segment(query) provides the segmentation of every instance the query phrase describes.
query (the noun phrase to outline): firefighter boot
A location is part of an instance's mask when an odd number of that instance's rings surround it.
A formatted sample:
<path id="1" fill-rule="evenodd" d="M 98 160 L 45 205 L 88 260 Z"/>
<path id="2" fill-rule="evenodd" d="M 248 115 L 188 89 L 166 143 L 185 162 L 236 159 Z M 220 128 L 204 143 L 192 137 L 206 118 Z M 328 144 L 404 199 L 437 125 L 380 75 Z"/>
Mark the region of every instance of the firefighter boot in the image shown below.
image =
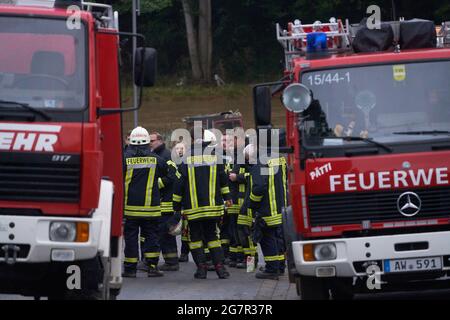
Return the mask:
<path id="1" fill-rule="evenodd" d="M 156 265 L 150 264 L 148 267 L 148 277 L 161 277 L 165 274 L 164 273 L 160 271 Z"/>
<path id="2" fill-rule="evenodd" d="M 216 266 L 215 264 L 215 269 L 217 274 L 220 279 L 226 279 L 230 277 L 230 273 L 226 270 L 225 266 L 221 264 L 217 264 Z"/>
<path id="3" fill-rule="evenodd" d="M 179 264 L 168 264 L 166 263 L 162 265 L 160 269 L 162 271 L 179 271 Z"/>
<path id="4" fill-rule="evenodd" d="M 136 278 L 136 269 L 125 268 L 123 274 L 122 272 L 122 277 L 127 278 Z"/>
<path id="5" fill-rule="evenodd" d="M 189 258 L 188 259 L 188 254 L 182 253 L 181 253 L 179 258 L 178 261 L 182 263 L 184 262 L 188 262 Z"/>
<path id="6" fill-rule="evenodd" d="M 194 278 L 199 279 L 206 279 L 207 277 L 207 265 L 205 264 L 200 264 L 197 266 L 197 270 L 194 275 Z"/>
<path id="7" fill-rule="evenodd" d="M 206 263 L 207 266 L 207 270 L 210 271 L 215 271 L 215 266 L 213 264 L 212 260 L 208 260 Z"/>
<path id="8" fill-rule="evenodd" d="M 148 265 L 144 262 L 146 261 L 139 261 L 137 265 L 137 270 L 141 271 L 148 272 Z"/>

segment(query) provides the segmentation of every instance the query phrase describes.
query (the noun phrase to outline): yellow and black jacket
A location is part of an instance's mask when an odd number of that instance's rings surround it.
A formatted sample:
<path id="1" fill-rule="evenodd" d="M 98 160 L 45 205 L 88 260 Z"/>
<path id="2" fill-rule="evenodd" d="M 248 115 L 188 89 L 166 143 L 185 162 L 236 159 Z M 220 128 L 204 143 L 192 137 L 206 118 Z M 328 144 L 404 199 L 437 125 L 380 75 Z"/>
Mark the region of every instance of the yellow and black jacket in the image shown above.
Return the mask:
<path id="1" fill-rule="evenodd" d="M 124 156 L 125 184 L 125 206 L 124 214 L 126 217 L 147 218 L 155 218 L 161 216 L 161 205 L 160 207 L 161 198 L 158 183 L 158 179 L 166 179 L 168 175 L 168 170 L 167 165 L 163 159 L 151 152 L 148 146 L 131 146 L 126 149 Z"/>
<path id="2" fill-rule="evenodd" d="M 229 185 L 232 199 L 233 203 L 232 207 L 228 209 L 228 214 L 239 214 L 241 208 L 244 202 L 246 190 L 245 185 L 246 187 L 246 165 L 234 164 L 232 166 L 231 173 L 235 173 L 237 176 L 237 181 L 233 182 L 234 181 L 229 181 Z"/>
<path id="3" fill-rule="evenodd" d="M 168 214 L 172 214 L 174 210 L 173 209 L 173 192 L 174 184 L 175 180 L 179 178 L 180 174 L 178 173 L 176 164 L 172 161 L 171 157 L 171 153 L 166 147 L 164 143 L 162 145 L 152 151 L 162 158 L 166 162 L 167 166 L 168 172 L 167 176 L 162 178 L 158 179 L 158 186 L 160 187 L 161 199 L 161 212 L 163 215 Z"/>
<path id="4" fill-rule="evenodd" d="M 262 218 L 268 226 L 276 226 L 282 224 L 282 209 L 288 205 L 287 202 L 288 197 L 287 194 L 287 166 L 285 158 L 281 156 L 279 157 L 270 159 L 267 164 L 263 165 L 259 163 L 252 166 L 250 170 L 250 175 L 251 185 L 249 199 L 249 208 L 262 217 Z"/>
<path id="5" fill-rule="evenodd" d="M 250 193 L 252 189 L 253 184 L 253 180 L 250 174 L 252 170 L 253 164 L 245 164 L 240 167 L 243 167 L 245 172 L 244 175 L 245 182 L 244 187 L 245 188 L 243 204 L 240 208 L 237 224 L 240 225 L 251 227 L 253 223 L 253 218 L 254 218 L 252 209 L 250 207 Z"/>
<path id="6" fill-rule="evenodd" d="M 228 178 L 224 170 L 224 165 L 221 157 L 214 154 L 208 144 L 192 145 L 190 150 L 187 150 L 182 163 L 177 167 L 181 177 L 175 181 L 173 198 L 175 211 L 179 211 L 183 210 L 183 214 L 187 217 L 188 221 L 194 220 L 221 217 L 224 213 L 224 200 L 231 200 L 230 190 L 227 183 Z"/>

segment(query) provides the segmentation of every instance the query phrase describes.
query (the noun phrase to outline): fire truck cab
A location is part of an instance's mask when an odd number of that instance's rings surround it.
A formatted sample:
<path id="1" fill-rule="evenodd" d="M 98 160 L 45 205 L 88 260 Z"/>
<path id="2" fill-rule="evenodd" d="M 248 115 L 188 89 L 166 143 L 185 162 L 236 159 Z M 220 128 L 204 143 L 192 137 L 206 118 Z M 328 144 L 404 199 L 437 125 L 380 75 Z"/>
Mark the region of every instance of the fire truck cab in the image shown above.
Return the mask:
<path id="1" fill-rule="evenodd" d="M 119 60 L 119 35 L 143 38 L 134 34 L 125 34 L 118 31 L 118 16 L 109 5 L 76 1 L 19 1 L 15 4 L 0 4 L 0 292 L 38 297 L 47 296 L 54 299 L 75 298 L 113 299 L 119 294 L 121 286 L 123 190 L 123 164 L 121 114 L 139 107 L 121 108 Z M 134 82 L 140 87 L 153 85 L 156 67 L 156 51 L 149 48 L 137 48 Z"/>
<path id="2" fill-rule="evenodd" d="M 277 38 L 285 50 L 286 73 L 281 81 L 255 86 L 254 91 L 256 125 L 260 128 L 270 128 L 270 102 L 273 95 L 282 91 L 281 99 L 287 110 L 286 119 L 287 148 L 290 170 L 289 183 L 290 203 L 283 215 L 290 281 L 296 283 L 298 293 L 304 299 L 350 298 L 356 293 L 374 293 L 393 290 L 412 290 L 432 286 L 449 289 L 450 261 L 450 41 L 449 23 L 444 23 L 437 37 L 434 22 L 417 20 L 383 23 L 374 30 L 365 25 L 354 25 L 332 18 L 329 23 L 302 24 L 298 19 L 284 30 L 277 23 Z"/>

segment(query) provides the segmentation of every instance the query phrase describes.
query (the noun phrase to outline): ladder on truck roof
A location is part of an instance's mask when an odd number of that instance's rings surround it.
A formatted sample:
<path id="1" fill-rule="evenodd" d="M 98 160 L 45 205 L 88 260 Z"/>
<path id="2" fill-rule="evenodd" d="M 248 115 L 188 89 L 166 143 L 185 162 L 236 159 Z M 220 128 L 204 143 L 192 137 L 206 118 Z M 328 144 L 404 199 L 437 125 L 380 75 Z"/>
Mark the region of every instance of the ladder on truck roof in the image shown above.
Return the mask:
<path id="1" fill-rule="evenodd" d="M 276 24 L 276 31 L 277 39 L 285 50 L 285 60 L 286 68 L 289 69 L 292 59 L 306 54 L 307 43 L 306 43 L 308 35 L 314 32 L 320 32 L 325 34 L 327 38 L 329 50 L 333 51 L 337 51 L 341 50 L 346 51 L 351 50 L 352 37 L 351 32 L 351 27 L 348 20 L 345 21 L 345 25 L 340 19 L 331 18 L 329 23 L 324 23 L 317 21 L 312 24 L 303 24 L 298 19 L 293 22 L 288 23 L 288 29 L 286 30 L 280 27 L 279 23 Z"/>
<path id="2" fill-rule="evenodd" d="M 18 6 L 31 6 L 51 8 L 70 8 L 72 5 L 81 9 L 89 12 L 93 15 L 96 20 L 98 27 L 105 28 L 118 29 L 118 13 L 113 11 L 113 9 L 111 5 L 104 4 L 100 3 L 86 2 L 82 0 L 73 1 L 61 0 L 9 0 L 11 4 Z"/>
<path id="3" fill-rule="evenodd" d="M 96 19 L 99 27 L 115 29 L 117 30 L 119 29 L 118 22 L 118 13 L 114 11 L 112 5 L 103 4 L 99 3 L 87 2 L 82 1 L 83 10 L 90 11 Z"/>

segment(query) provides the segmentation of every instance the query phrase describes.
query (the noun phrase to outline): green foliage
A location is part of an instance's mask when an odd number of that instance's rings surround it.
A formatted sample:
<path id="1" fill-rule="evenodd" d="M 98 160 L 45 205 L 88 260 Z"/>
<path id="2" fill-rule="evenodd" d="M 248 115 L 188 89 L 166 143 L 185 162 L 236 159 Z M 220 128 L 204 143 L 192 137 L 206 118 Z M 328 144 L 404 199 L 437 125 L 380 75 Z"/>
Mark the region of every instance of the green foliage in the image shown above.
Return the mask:
<path id="1" fill-rule="evenodd" d="M 383 20 L 392 20 L 391 0 L 225 0 L 213 2 L 213 73 L 217 73 L 227 82 L 251 82 L 273 80 L 282 75 L 283 52 L 275 37 L 275 23 L 279 22 L 283 26 L 297 18 L 306 23 L 311 23 L 317 20 L 326 21 L 331 17 L 347 19 L 356 24 L 366 16 L 366 8 L 374 3 L 381 7 Z M 141 0 L 141 15 L 139 19 L 139 31 L 145 34 L 149 44 L 158 49 L 159 71 L 160 75 L 177 79 L 190 76 L 190 66 L 181 0 Z M 450 5 L 448 1 L 436 0 L 396 0 L 397 17 L 432 19 L 438 24 L 445 20 L 450 20 Z M 117 0 L 112 4 L 121 11 L 121 27 L 129 31 L 131 0 Z"/>
<path id="2" fill-rule="evenodd" d="M 140 5 L 141 13 L 151 13 L 160 11 L 169 7 L 173 5 L 173 0 L 140 0 Z M 121 0 L 117 1 L 113 1 L 113 4 L 116 10 L 119 10 L 123 14 L 131 12 L 132 8 L 132 1 L 128 0 Z"/>

